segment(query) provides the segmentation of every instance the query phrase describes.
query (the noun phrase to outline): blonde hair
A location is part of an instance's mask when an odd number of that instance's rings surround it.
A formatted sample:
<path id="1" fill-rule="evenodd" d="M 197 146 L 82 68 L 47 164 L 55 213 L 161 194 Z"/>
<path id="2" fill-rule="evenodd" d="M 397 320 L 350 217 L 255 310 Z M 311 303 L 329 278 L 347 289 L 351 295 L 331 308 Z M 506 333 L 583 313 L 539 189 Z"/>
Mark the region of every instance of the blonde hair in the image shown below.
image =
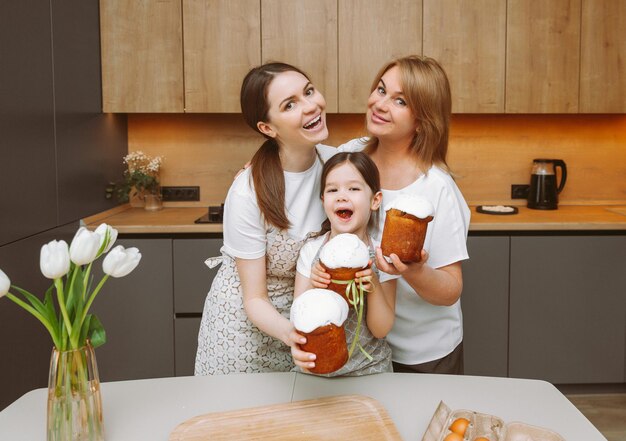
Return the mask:
<path id="1" fill-rule="evenodd" d="M 390 69 L 396 65 L 399 69 L 404 97 L 417 122 L 417 128 L 411 144 L 412 151 L 419 159 L 420 164 L 426 172 L 432 165 L 436 165 L 446 171 L 450 172 L 446 159 L 447 155 L 451 109 L 451 95 L 449 83 L 446 73 L 437 61 L 429 57 L 413 56 L 408 56 L 392 60 L 380 69 L 371 87 L 371 93 L 376 89 L 383 75 Z M 371 153 L 377 149 L 379 140 L 375 137 L 371 137 L 366 145 L 366 152 Z"/>

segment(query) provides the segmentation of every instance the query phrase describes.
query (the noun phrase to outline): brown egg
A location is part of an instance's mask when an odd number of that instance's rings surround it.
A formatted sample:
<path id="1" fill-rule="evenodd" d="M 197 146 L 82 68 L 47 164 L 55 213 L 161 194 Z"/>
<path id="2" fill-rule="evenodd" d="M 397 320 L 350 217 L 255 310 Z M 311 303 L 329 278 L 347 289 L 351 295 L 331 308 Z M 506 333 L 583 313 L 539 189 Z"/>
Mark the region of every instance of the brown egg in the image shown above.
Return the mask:
<path id="1" fill-rule="evenodd" d="M 449 428 L 449 430 L 457 434 L 461 435 L 461 437 L 463 437 L 466 431 L 469 424 L 470 423 L 468 419 L 464 418 L 458 418 L 453 421 Z"/>
<path id="2" fill-rule="evenodd" d="M 478 437 L 473 440 L 475 441 L 491 441 L 488 438 L 484 437 Z"/>
<path id="3" fill-rule="evenodd" d="M 450 432 L 444 439 L 444 441 L 462 441 L 464 440 L 463 436 L 458 434 L 459 433 Z"/>

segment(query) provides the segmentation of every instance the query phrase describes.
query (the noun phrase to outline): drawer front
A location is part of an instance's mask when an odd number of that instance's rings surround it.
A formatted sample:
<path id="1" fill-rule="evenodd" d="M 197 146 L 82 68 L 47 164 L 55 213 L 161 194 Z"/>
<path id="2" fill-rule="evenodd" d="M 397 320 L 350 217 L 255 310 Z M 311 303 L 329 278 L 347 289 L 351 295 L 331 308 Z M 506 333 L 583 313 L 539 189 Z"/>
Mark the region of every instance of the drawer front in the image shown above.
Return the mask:
<path id="1" fill-rule="evenodd" d="M 174 287 L 175 313 L 202 313 L 205 299 L 214 277 L 220 266 L 213 269 L 208 268 L 204 262 L 208 257 L 219 256 L 223 240 L 210 238 L 204 239 L 175 239 L 173 244 L 174 264 Z"/>

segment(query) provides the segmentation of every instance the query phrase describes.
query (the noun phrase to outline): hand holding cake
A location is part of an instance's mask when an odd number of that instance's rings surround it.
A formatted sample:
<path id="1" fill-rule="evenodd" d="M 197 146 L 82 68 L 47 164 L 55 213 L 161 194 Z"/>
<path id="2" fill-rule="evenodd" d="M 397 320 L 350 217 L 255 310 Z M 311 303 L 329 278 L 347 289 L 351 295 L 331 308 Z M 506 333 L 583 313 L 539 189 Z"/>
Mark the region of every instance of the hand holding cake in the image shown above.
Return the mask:
<path id="1" fill-rule="evenodd" d="M 324 270 L 330 274 L 330 282 L 327 288 L 342 296 L 348 303 L 353 303 L 354 299 L 349 299 L 349 292 L 350 282 L 359 283 L 356 280 L 356 273 L 368 268 L 371 265 L 368 247 L 354 234 L 344 233 L 336 236 L 328 241 L 322 248 L 319 255 L 320 263 Z"/>
<path id="2" fill-rule="evenodd" d="M 343 325 L 348 315 L 348 305 L 337 293 L 324 289 L 311 289 L 296 297 L 292 305 L 290 313 L 290 319 L 296 330 L 303 334 L 307 339 L 306 343 L 301 345 L 302 350 L 315 354 L 316 358 L 314 367 L 309 368 L 310 372 L 321 374 L 333 372 L 341 368 L 348 359 L 348 351 L 345 332 Z"/>
<path id="3" fill-rule="evenodd" d="M 402 194 L 385 206 L 386 215 L 381 244 L 382 253 L 385 257 L 395 253 L 401 261 L 405 263 L 422 261 L 422 252 L 429 222 L 433 220 L 434 212 L 434 207 L 427 199 L 407 194 Z"/>

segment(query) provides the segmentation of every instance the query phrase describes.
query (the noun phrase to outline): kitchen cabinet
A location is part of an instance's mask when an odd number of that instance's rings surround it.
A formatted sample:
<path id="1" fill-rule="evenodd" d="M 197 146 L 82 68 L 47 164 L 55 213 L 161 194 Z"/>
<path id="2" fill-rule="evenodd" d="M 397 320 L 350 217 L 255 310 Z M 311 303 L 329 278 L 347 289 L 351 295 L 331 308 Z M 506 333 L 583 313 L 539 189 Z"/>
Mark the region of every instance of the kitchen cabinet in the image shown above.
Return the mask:
<path id="1" fill-rule="evenodd" d="M 184 66 L 185 112 L 240 112 L 239 98 L 241 82 L 251 67 L 261 64 L 261 29 L 260 2 L 256 0 L 183 0 Z M 182 91 L 182 84 L 176 86 Z"/>
<path id="2" fill-rule="evenodd" d="M 537 0 L 508 0 L 507 11 L 506 88 L 505 113 L 578 113 L 578 100 L 580 57 L 580 24 L 581 0 L 556 0 L 548 2 Z"/>
<path id="3" fill-rule="evenodd" d="M 505 56 L 506 42 L 506 0 L 484 0 L 469 2 L 458 0 L 423 0 L 423 54 L 439 61 L 445 69 L 449 79 L 452 93 L 452 113 L 504 113 Z"/>
<path id="4" fill-rule="evenodd" d="M 383 2 L 372 2 L 368 0 L 340 0 L 338 7 L 338 85 L 339 89 L 338 104 L 339 113 L 365 113 L 367 101 L 375 75 L 384 64 L 396 57 L 422 53 L 422 0 L 391 0 Z"/>
<path id="5" fill-rule="evenodd" d="M 512 237 L 511 242 L 509 367 L 509 376 L 541 379 L 556 383 L 625 383 L 626 323 L 625 319 L 626 303 L 626 236 L 618 235 L 602 236 L 564 236 Z"/>
<path id="6" fill-rule="evenodd" d="M 581 40 L 580 93 L 580 113 L 626 113 L 626 2 L 610 0 L 583 0 L 582 7 Z"/>
<path id="7" fill-rule="evenodd" d="M 211 269 L 206 266 L 204 262 L 208 257 L 219 256 L 223 240 L 220 236 L 220 238 L 212 238 L 174 239 L 173 244 L 174 273 L 175 325 L 175 342 L 176 376 L 193 375 L 198 333 L 205 300 L 215 276 L 220 266 Z"/>
<path id="8" fill-rule="evenodd" d="M 313 2 L 306 0 L 263 0 L 261 4 L 262 10 L 261 17 L 263 62 L 280 60 L 296 66 L 309 75 L 312 82 L 324 95 L 327 105 L 326 111 L 335 114 L 338 110 L 337 68 L 338 62 L 337 29 L 337 8 L 338 0 L 324 0 Z"/>
<path id="9" fill-rule="evenodd" d="M 315 2 L 299 0 L 144 0 L 133 2 L 119 0 L 101 0 L 103 111 L 108 112 L 204 112 L 227 113 L 239 112 L 239 91 L 242 79 L 251 67 L 270 60 L 286 61 L 303 69 L 324 94 L 330 113 L 363 113 L 374 76 L 380 67 L 393 58 L 411 54 L 422 54 L 436 58 L 445 67 L 451 83 L 454 113 L 622 113 L 626 111 L 626 75 L 624 71 L 626 47 L 625 3 L 608 0 L 555 0 L 550 2 L 518 0 L 482 0 L 474 2 L 455 0 L 391 0 L 384 2 L 361 0 L 326 0 Z"/>
<path id="10" fill-rule="evenodd" d="M 137 1 L 115 0 L 100 0 L 101 57 L 102 61 L 102 108 L 104 112 L 184 112 L 183 92 L 183 76 L 181 0 L 143 0 Z"/>
<path id="11" fill-rule="evenodd" d="M 107 343 L 96 349 L 96 353 L 101 381 L 111 381 L 174 376 L 174 327 L 172 259 L 172 240 L 168 238 L 126 238 L 118 239 L 116 245 L 127 247 L 137 247 L 142 255 L 139 266 L 125 278 L 110 279 L 104 286 L 94 302 L 92 309 L 102 322 L 107 334 Z M 94 279 L 99 281 L 102 273 L 101 265 L 94 265 Z"/>
<path id="12" fill-rule="evenodd" d="M 6 298 L 0 298 L 0 348 L 2 348 L 2 362 L 0 368 L 0 410 L 30 390 L 42 387 L 47 387 L 50 358 L 53 345 L 51 337 L 42 324 L 30 314 Z M 31 236 L 0 247 L 0 269 L 5 272 L 13 284 L 25 289 L 41 298 L 52 282 L 41 274 L 39 264 L 41 246 L 53 240 L 64 240 L 69 243 L 75 233 L 76 225 L 70 224 Z"/>
<path id="13" fill-rule="evenodd" d="M 506 236 L 470 236 L 467 243 L 470 259 L 463 261 L 463 290 L 461 298 L 464 332 L 464 364 L 465 374 L 474 375 L 507 377 L 508 371 L 509 269 L 509 246 L 510 238 Z"/>
<path id="14" fill-rule="evenodd" d="M 2 213 L 0 217 L 0 245 L 55 227 L 57 223 L 57 209 L 54 131 L 53 79 L 52 70 L 50 4 L 37 5 L 23 2 L 0 2 L 0 57 L 3 66 L 0 70 L 0 163 L 2 167 L 0 182 L 3 190 L 0 202 Z"/>
<path id="15" fill-rule="evenodd" d="M 120 180 L 123 175 L 122 157 L 127 154 L 127 124 L 125 115 L 102 115 L 102 101 L 99 48 L 100 44 L 98 4 L 97 0 L 73 0 L 54 3 L 51 11 L 54 31 L 53 46 L 56 164 L 57 169 L 56 186 L 58 197 L 58 216 L 57 225 L 65 224 L 112 207 L 117 202 L 103 198 L 107 183 Z M 53 169 L 52 163 L 45 163 L 46 167 Z M 36 191 L 48 191 L 38 187 Z M 26 200 L 39 208 L 35 202 Z"/>

